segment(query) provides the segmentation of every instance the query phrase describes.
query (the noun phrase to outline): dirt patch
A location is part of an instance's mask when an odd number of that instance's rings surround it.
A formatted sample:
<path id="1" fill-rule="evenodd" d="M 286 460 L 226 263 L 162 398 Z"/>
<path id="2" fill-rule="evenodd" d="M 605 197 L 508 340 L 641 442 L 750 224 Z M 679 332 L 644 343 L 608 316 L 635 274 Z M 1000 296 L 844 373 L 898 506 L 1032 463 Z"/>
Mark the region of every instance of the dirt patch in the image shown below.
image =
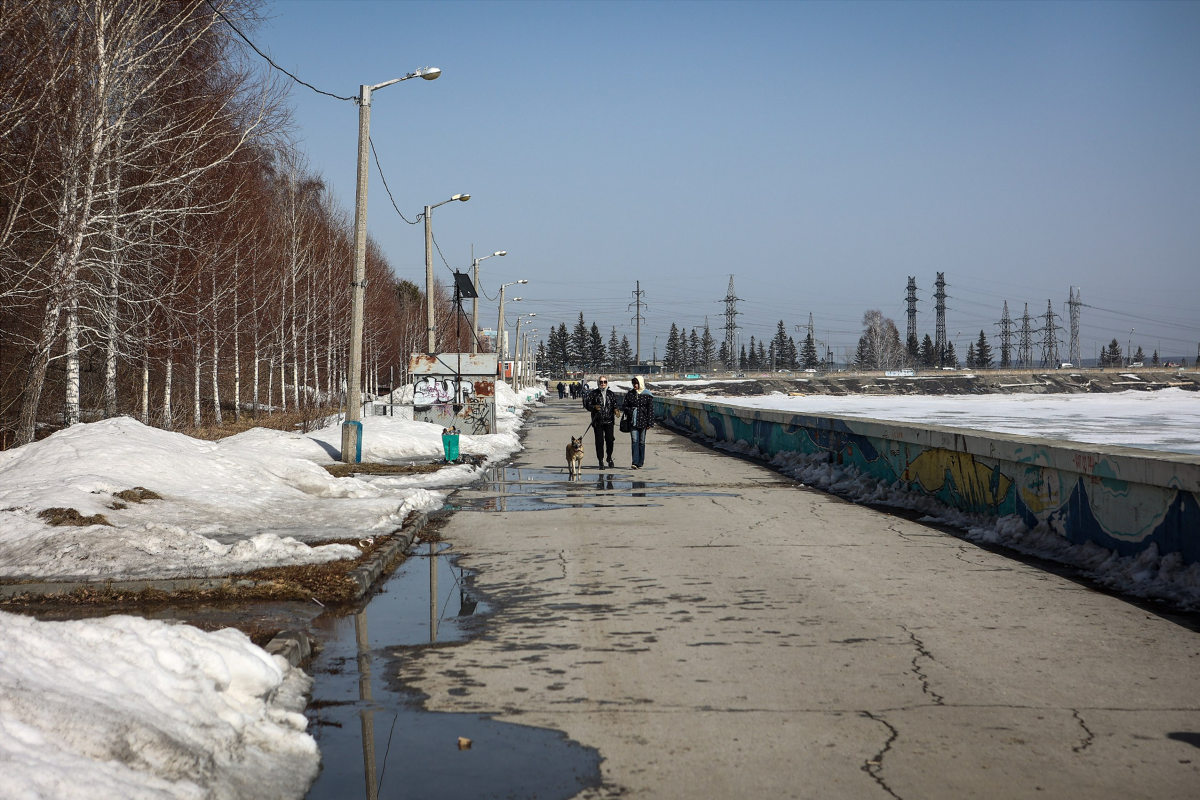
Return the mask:
<path id="1" fill-rule="evenodd" d="M 353 464 L 336 463 L 323 465 L 325 469 L 333 476 L 338 478 L 349 477 L 355 474 L 390 475 L 423 474 L 435 472 L 447 465 L 443 463 L 415 464 L 359 463 Z"/>
<path id="2" fill-rule="evenodd" d="M 17 596 L 0 601 L 0 607 L 21 608 L 47 608 L 63 606 L 96 606 L 112 604 L 142 608 L 200 603 L 208 604 L 247 601 L 316 601 L 322 605 L 333 605 L 351 602 L 358 597 L 358 583 L 348 575 L 377 551 L 394 540 L 402 529 L 398 528 L 390 534 L 372 539 L 351 539 L 324 541 L 319 544 L 349 544 L 360 548 L 362 553 L 357 559 L 311 565 L 264 568 L 253 572 L 229 577 L 230 583 L 213 589 L 168 592 L 153 588 L 136 591 L 121 591 L 105 584 L 83 587 L 69 594 L 40 597 Z"/>
<path id="3" fill-rule="evenodd" d="M 112 496 L 129 503 L 139 504 L 149 500 L 158 500 L 163 498 L 154 491 L 141 487 L 134 487 L 117 493 Z"/>
<path id="4" fill-rule="evenodd" d="M 100 525 L 111 526 L 111 524 L 103 514 L 84 516 L 77 510 L 73 508 L 52 507 L 43 510 L 36 515 L 51 526 L 81 526 Z"/>

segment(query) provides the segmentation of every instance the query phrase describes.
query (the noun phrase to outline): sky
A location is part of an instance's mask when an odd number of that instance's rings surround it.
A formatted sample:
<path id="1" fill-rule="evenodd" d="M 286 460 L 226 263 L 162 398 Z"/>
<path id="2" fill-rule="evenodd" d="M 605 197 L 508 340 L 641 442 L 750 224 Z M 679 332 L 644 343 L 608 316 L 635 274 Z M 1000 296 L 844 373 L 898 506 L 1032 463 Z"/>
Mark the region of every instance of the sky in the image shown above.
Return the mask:
<path id="1" fill-rule="evenodd" d="M 710 328 L 721 339 L 729 275 L 734 276 L 742 341 L 772 335 L 781 319 L 792 336 L 812 313 L 818 339 L 829 341 L 839 356 L 856 342 L 864 310 L 879 308 L 905 331 L 907 278 L 917 278 L 919 335 L 934 334 L 933 281 L 943 271 L 948 285 L 947 329 L 961 356 L 982 328 L 994 336 L 1005 300 L 1012 316 L 1046 314 L 1048 301 L 1066 328 L 1068 287 L 1081 288 L 1081 354 L 1089 359 L 1112 338 L 1191 363 L 1200 342 L 1200 3 L 296 2 L 271 3 L 250 37 L 285 69 L 321 90 L 345 96 L 427 65 L 443 70 L 438 81 L 412 80 L 382 89 L 374 96 L 370 131 L 392 195 L 406 218 L 461 191 L 473 198 L 432 212 L 434 236 L 449 268 L 468 270 L 472 256 L 508 250 L 481 265 L 481 289 L 493 299 L 501 282 L 529 280 L 506 291 L 505 320 L 533 312 L 537 338 L 580 315 L 635 341 L 630 307 L 638 280 L 644 292 L 641 356 L 662 355 L 670 325 Z M 357 107 L 293 85 L 293 133 L 306 156 L 349 210 L 354 206 Z M 368 224 L 399 276 L 424 285 L 424 234 L 397 216 L 372 164 Z M 496 303 L 483 300 L 480 320 L 495 325 Z M 435 252 L 439 274 L 450 273 Z"/>

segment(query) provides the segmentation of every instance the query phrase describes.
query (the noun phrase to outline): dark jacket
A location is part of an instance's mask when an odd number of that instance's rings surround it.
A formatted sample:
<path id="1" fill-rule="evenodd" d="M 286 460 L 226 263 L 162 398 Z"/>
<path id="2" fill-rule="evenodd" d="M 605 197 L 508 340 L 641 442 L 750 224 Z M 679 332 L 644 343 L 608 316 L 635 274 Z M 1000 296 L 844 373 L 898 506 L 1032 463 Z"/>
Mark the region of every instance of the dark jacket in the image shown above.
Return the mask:
<path id="1" fill-rule="evenodd" d="M 625 396 L 623 404 L 624 413 L 631 421 L 632 426 L 636 429 L 642 430 L 653 427 L 653 396 L 647 392 L 639 393 L 631 389 Z"/>
<path id="2" fill-rule="evenodd" d="M 614 413 L 620 406 L 618 398 L 609 388 L 605 387 L 586 392 L 582 405 L 591 412 L 594 425 L 608 425 L 614 422 Z M 603 410 L 600 409 L 603 403 Z"/>

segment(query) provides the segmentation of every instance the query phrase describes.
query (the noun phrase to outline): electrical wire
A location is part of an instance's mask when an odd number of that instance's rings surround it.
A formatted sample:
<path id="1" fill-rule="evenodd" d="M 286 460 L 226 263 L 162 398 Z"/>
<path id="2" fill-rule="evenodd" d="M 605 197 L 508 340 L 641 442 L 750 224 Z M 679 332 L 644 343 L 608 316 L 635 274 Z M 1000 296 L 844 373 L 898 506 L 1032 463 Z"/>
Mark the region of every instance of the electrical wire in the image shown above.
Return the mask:
<path id="1" fill-rule="evenodd" d="M 416 225 L 421 219 L 424 214 L 418 214 L 413 221 L 409 221 L 399 209 L 389 188 L 378 157 L 372 138 L 368 137 L 371 150 L 382 183 L 394 209 L 403 221 L 410 225 Z"/>
<path id="2" fill-rule="evenodd" d="M 320 94 L 344 101 L 357 102 L 358 99 L 354 97 L 342 96 L 323 91 L 297 77 L 277 64 L 261 50 L 236 26 L 226 16 L 211 0 L 206 0 L 207 4 L 225 23 L 261 57 L 272 67 L 286 75 L 294 81 Z"/>

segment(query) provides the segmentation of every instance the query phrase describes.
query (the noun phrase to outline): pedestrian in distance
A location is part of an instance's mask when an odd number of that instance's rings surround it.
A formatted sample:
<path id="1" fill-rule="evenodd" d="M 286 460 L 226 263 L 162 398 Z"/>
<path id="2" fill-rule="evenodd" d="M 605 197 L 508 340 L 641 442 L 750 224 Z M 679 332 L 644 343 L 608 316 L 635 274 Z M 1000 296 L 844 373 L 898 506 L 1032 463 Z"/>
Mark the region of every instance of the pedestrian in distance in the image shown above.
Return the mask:
<path id="1" fill-rule="evenodd" d="M 607 376 L 600 376 L 597 381 L 598 385 L 596 389 L 588 392 L 584 397 L 583 405 L 591 414 L 595 440 L 596 455 L 598 460 L 598 468 L 603 469 L 605 465 L 605 458 L 607 455 L 607 466 L 611 468 L 615 466 L 612 458 L 615 436 L 614 428 L 616 415 L 620 413 L 618 397 L 608 388 Z"/>
<path id="2" fill-rule="evenodd" d="M 561 380 L 556 386 L 559 398 L 564 400 L 566 387 L 564 383 Z"/>
<path id="3" fill-rule="evenodd" d="M 634 376 L 632 387 L 623 399 L 624 418 L 622 428 L 628 425 L 631 437 L 632 469 L 639 469 L 644 466 L 645 460 L 646 437 L 649 428 L 653 427 L 653 396 L 646 387 L 645 380 L 640 376 Z"/>

